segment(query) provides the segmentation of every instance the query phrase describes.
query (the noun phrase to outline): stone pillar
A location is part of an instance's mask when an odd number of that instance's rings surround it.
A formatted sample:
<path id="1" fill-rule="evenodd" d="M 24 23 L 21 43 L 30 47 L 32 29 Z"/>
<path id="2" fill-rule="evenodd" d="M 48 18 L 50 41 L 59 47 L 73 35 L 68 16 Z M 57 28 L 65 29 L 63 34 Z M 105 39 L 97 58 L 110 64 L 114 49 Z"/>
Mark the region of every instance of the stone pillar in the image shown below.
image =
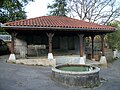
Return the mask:
<path id="1" fill-rule="evenodd" d="M 118 54 L 118 50 L 116 49 L 114 50 L 113 51 L 113 58 L 119 58 Z"/>
<path id="2" fill-rule="evenodd" d="M 104 41 L 105 34 L 104 34 L 102 35 L 101 36 L 101 43 L 102 55 L 100 59 L 100 63 L 106 65 L 107 65 L 107 61 L 105 55 L 105 39 Z"/>
<path id="3" fill-rule="evenodd" d="M 49 44 L 49 50 L 48 57 L 49 61 L 51 59 L 53 59 L 52 48 L 52 37 L 55 35 L 51 33 L 47 33 Z"/>
<path id="4" fill-rule="evenodd" d="M 15 33 L 11 33 L 11 53 L 8 60 L 16 60 L 14 49 L 14 45 Z"/>
<path id="5" fill-rule="evenodd" d="M 91 35 L 92 45 L 92 60 L 95 61 L 94 52 L 94 39 L 95 35 Z"/>
<path id="6" fill-rule="evenodd" d="M 80 44 L 80 59 L 79 64 L 85 64 L 85 62 L 83 54 L 83 37 L 84 35 L 83 34 L 79 34 Z"/>

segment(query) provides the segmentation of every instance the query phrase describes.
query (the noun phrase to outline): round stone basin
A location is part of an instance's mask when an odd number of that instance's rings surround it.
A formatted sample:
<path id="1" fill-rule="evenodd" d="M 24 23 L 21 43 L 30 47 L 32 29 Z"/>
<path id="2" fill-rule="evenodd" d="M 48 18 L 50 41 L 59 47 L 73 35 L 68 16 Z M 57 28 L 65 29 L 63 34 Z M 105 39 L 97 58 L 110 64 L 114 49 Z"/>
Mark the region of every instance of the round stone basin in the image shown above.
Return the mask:
<path id="1" fill-rule="evenodd" d="M 99 85 L 100 84 L 99 75 L 100 68 L 99 68 L 95 66 L 88 65 L 72 64 L 66 64 L 62 65 L 59 65 L 55 67 L 52 68 L 52 79 L 66 85 L 71 86 L 75 86 L 90 87 L 94 87 Z"/>

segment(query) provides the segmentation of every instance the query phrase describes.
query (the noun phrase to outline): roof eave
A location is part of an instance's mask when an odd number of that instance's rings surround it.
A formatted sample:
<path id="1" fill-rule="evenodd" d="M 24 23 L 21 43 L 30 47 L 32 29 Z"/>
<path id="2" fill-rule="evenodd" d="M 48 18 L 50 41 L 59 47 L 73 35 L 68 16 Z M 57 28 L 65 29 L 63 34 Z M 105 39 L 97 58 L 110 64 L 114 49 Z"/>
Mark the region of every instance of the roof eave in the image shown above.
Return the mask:
<path id="1" fill-rule="evenodd" d="M 5 29 L 44 29 L 57 30 L 86 30 L 91 31 L 89 30 L 98 31 L 112 32 L 116 31 L 116 29 L 106 29 L 102 28 L 104 29 L 100 28 L 77 28 L 76 26 L 76 28 L 62 27 L 39 27 L 35 26 L 37 27 L 27 26 L 7 26 L 3 24 L 0 26 Z"/>

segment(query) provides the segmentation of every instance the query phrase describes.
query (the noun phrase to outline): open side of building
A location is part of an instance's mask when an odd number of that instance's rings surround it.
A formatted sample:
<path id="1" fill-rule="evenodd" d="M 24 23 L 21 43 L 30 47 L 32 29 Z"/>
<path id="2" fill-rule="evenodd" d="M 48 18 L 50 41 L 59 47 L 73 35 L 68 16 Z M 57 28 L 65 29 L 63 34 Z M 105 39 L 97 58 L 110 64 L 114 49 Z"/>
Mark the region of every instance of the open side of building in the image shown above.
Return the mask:
<path id="1" fill-rule="evenodd" d="M 106 33 L 110 33 L 115 31 L 117 30 L 113 27 L 95 24 L 95 23 L 86 22 L 82 20 L 79 20 L 71 18 L 59 16 L 43 16 L 41 17 L 33 18 L 29 19 L 16 21 L 12 22 L 5 23 L 1 26 L 11 35 L 12 39 L 11 44 L 11 53 L 9 59 L 10 60 L 16 60 L 15 54 L 19 54 L 21 58 L 26 58 L 29 56 L 36 56 L 34 55 L 40 56 L 45 55 L 46 57 L 47 55 L 49 60 L 54 59 L 54 56 L 52 55 L 58 55 L 56 54 L 63 55 L 67 53 L 72 54 L 79 54 L 79 59 L 76 63 L 85 64 L 85 56 L 87 52 L 85 48 L 86 41 L 85 43 L 86 36 L 87 37 L 91 37 L 92 43 L 92 50 L 91 52 L 93 61 L 95 57 L 94 54 L 94 39 L 96 35 L 99 35 L 101 38 L 101 51 L 102 51 L 100 63 L 106 63 L 105 50 L 105 43 L 104 38 Z"/>

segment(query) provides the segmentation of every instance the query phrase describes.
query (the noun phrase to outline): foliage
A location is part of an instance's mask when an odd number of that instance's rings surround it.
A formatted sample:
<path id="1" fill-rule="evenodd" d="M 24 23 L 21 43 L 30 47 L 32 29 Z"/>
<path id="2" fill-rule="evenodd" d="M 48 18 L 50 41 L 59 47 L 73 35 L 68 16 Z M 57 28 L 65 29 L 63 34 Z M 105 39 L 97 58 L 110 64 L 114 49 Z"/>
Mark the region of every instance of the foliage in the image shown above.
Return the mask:
<path id="1" fill-rule="evenodd" d="M 86 20 L 90 22 L 93 22 L 101 24 L 108 25 L 106 24 L 114 20 L 115 20 L 115 19 L 120 17 L 120 5 L 119 0 L 68 0 L 68 5 L 70 13 L 70 14 L 72 17 L 76 17 L 76 16 L 80 18 L 82 20 Z"/>
<path id="2" fill-rule="evenodd" d="M 1 0 L 0 7 L 0 22 L 3 23 L 10 21 L 20 20 L 21 19 L 25 19 L 26 17 L 26 13 L 25 15 L 26 12 L 24 10 L 24 6 L 28 4 L 29 1 L 34 1 L 32 0 Z"/>
<path id="3" fill-rule="evenodd" d="M 113 26 L 117 28 L 117 31 L 109 34 L 107 34 L 107 42 L 110 48 L 112 49 L 116 49 L 120 50 L 120 22 L 116 21 L 113 21 L 115 22 L 111 22 L 111 23 L 107 25 L 112 26 Z"/>
<path id="4" fill-rule="evenodd" d="M 51 6 L 50 4 L 46 7 L 49 9 L 50 9 L 49 15 L 63 16 L 66 16 L 67 14 L 68 9 L 67 11 L 67 5 L 66 0 L 54 0 L 53 4 Z"/>
<path id="5" fill-rule="evenodd" d="M 1 28 L 0 29 L 0 35 L 7 35 L 8 33 L 3 30 L 5 29 Z"/>
<path id="6" fill-rule="evenodd" d="M 27 18 L 26 17 L 26 12 L 24 10 L 24 6 L 26 6 L 29 2 L 30 1 L 34 1 L 32 0 L 1 0 L 0 3 L 0 23 L 6 23 L 4 22 L 19 20 Z M 0 29 L 0 34 L 3 33 L 4 33 L 4 31 L 1 27 Z"/>

